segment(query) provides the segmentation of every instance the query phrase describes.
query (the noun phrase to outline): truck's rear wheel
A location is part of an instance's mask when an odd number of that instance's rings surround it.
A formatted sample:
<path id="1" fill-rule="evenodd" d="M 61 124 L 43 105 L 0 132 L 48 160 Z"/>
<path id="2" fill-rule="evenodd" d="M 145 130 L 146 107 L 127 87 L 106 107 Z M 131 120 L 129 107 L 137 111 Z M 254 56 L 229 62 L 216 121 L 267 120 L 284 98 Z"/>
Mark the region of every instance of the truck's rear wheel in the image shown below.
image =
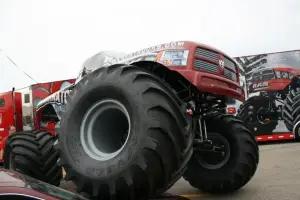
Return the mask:
<path id="1" fill-rule="evenodd" d="M 257 143 L 252 135 L 246 127 L 244 123 L 233 116 L 229 115 L 220 115 L 207 120 L 207 129 L 208 139 L 211 139 L 213 144 L 223 150 L 213 153 L 215 154 L 200 153 L 195 150 L 193 156 L 188 165 L 184 178 L 193 186 L 205 192 L 214 193 L 225 193 L 234 191 L 244 186 L 252 177 L 255 173 L 259 162 L 259 152 Z"/>
<path id="2" fill-rule="evenodd" d="M 286 98 L 283 106 L 282 117 L 286 126 L 286 127 L 289 131 L 293 131 L 294 126 L 299 120 L 300 122 L 300 88 L 295 88 L 297 89 L 291 89 Z M 300 141 L 300 135 L 296 134 L 295 135 L 295 139 L 296 141 Z"/>
<path id="3" fill-rule="evenodd" d="M 4 167 L 8 169 L 14 170 L 50 184 L 58 186 L 62 178 L 62 168 L 57 166 L 58 154 L 56 150 L 55 152 L 54 146 L 55 138 L 50 133 L 42 131 L 28 131 L 24 132 L 20 132 L 10 135 L 6 142 L 4 152 Z"/>
<path id="4" fill-rule="evenodd" d="M 66 179 L 74 182 L 80 192 L 87 193 L 95 197 L 106 199 L 137 199 L 152 196 L 163 192 L 173 185 L 182 175 L 185 169 L 186 165 L 192 154 L 192 145 L 193 135 L 191 131 L 191 119 L 186 114 L 185 106 L 170 88 L 159 79 L 145 70 L 134 66 L 122 66 L 118 65 L 96 70 L 78 83 L 68 98 L 68 106 L 62 117 L 59 130 L 59 143 L 57 144 L 61 157 L 60 163 L 66 171 Z"/>

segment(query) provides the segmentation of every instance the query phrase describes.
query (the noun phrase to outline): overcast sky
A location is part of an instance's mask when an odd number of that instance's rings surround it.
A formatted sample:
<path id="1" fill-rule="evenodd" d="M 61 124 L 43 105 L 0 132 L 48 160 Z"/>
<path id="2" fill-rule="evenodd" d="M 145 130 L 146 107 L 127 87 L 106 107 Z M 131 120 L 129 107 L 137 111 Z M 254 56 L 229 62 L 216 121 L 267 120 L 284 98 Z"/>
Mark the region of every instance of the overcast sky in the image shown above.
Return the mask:
<path id="1" fill-rule="evenodd" d="M 196 0 L 192 1 L 160 0 L 143 1 L 139 0 L 100 1 L 50 0 L 0 0 L 0 48 L 18 64 L 24 70 L 39 82 L 43 82 L 76 77 L 80 67 L 84 60 L 96 53 L 105 50 L 115 50 L 121 52 L 129 52 L 157 44 L 178 40 L 190 40 L 205 43 L 218 48 L 232 56 L 237 56 L 269 52 L 300 49 L 300 0 L 294 0 Z M 13 87 L 20 88 L 34 83 L 18 69 L 12 65 L 5 55 L 0 53 L 0 93 L 9 90 Z"/>

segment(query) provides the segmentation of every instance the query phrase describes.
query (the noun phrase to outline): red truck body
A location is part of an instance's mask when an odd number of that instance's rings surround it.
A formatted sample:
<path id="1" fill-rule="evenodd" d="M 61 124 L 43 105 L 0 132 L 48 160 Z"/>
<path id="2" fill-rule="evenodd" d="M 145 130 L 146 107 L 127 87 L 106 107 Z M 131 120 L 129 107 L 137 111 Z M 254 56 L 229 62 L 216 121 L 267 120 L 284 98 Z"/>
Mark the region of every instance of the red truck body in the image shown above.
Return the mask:
<path id="1" fill-rule="evenodd" d="M 67 80 L 63 80 L 32 85 L 28 87 L 21 90 L 16 91 L 12 91 L 0 94 L 0 151 L 3 149 L 4 145 L 2 142 L 2 139 L 8 136 L 8 127 L 13 124 L 16 128 L 16 132 L 21 131 L 36 129 L 42 127 L 38 123 L 36 119 L 36 107 L 39 102 L 47 97 L 52 94 L 60 90 L 61 88 L 66 86 L 75 82 L 75 79 L 69 79 Z M 54 128 L 54 124 L 48 124 L 41 128 L 52 132 Z"/>
<path id="2" fill-rule="evenodd" d="M 292 77 L 299 75 L 300 75 L 300 70 L 292 67 L 287 67 L 275 66 L 270 68 L 258 70 L 258 71 L 254 73 L 257 78 L 257 76 L 264 77 L 260 80 L 256 81 L 257 80 L 252 81 L 252 84 L 250 84 L 249 91 L 251 93 L 261 91 L 281 91 L 285 90 L 290 83 L 291 83 Z M 287 78 L 278 78 L 276 74 L 277 73 L 286 73 Z M 266 71 L 269 71 L 268 77 L 265 78 L 266 75 L 262 74 Z"/>
<path id="3" fill-rule="evenodd" d="M 5 138 L 8 134 L 8 127 L 9 125 L 13 125 L 15 126 L 17 131 L 23 130 L 22 129 L 22 118 L 22 106 L 21 93 L 17 92 L 6 92 L 8 93 L 0 94 L 0 138 Z M 15 109 L 16 117 L 16 121 L 15 118 L 14 111 Z"/>
<path id="4" fill-rule="evenodd" d="M 155 57 L 155 61 L 167 66 L 171 70 L 177 71 L 201 91 L 211 93 L 232 97 L 241 101 L 245 101 L 245 94 L 243 90 L 240 86 L 239 69 L 236 62 L 229 56 L 223 52 L 213 47 L 200 43 L 188 41 L 178 41 L 155 46 L 138 51 L 119 58 L 118 63 L 122 63 L 122 61 L 128 59 L 132 62 L 135 55 L 141 54 L 152 53 L 156 54 Z M 173 51 L 179 51 L 177 50 L 186 51 L 188 55 L 187 62 L 183 65 L 171 63 L 166 57 L 166 52 L 169 53 Z"/>
<path id="5" fill-rule="evenodd" d="M 232 97 L 241 101 L 245 101 L 245 96 L 244 92 L 240 86 L 239 73 L 238 67 L 228 55 L 221 51 L 207 45 L 202 44 L 198 43 L 189 42 L 185 42 L 184 48 L 190 50 L 190 54 L 195 56 L 189 56 L 188 61 L 187 67 L 169 67 L 171 70 L 175 70 L 181 74 L 189 81 L 203 92 L 215 93 L 221 95 L 228 96 Z M 210 70 L 216 65 L 217 70 L 215 72 Z M 236 80 L 231 80 L 232 76 L 236 77 Z"/>

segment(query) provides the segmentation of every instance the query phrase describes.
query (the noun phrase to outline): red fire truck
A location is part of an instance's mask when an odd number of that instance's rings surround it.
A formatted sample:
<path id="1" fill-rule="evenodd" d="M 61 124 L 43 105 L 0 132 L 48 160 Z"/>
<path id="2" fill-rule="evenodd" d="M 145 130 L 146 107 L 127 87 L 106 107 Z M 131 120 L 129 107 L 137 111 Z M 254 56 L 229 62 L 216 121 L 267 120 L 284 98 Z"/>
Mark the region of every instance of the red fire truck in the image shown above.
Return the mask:
<path id="1" fill-rule="evenodd" d="M 36 107 L 39 102 L 50 95 L 67 86 L 75 82 L 75 79 L 69 79 L 67 80 L 63 80 L 51 82 L 35 84 L 20 90 L 15 90 L 13 87 L 12 91 L 6 92 L 0 94 L 0 163 L 3 162 L 2 157 L 3 147 L 4 145 L 2 141 L 8 134 L 8 127 L 13 124 L 16 128 L 16 132 L 21 131 L 31 130 L 37 127 L 35 117 Z M 48 123 L 46 124 L 39 124 L 39 128 L 40 127 L 47 130 L 51 132 L 54 128 L 54 124 Z"/>

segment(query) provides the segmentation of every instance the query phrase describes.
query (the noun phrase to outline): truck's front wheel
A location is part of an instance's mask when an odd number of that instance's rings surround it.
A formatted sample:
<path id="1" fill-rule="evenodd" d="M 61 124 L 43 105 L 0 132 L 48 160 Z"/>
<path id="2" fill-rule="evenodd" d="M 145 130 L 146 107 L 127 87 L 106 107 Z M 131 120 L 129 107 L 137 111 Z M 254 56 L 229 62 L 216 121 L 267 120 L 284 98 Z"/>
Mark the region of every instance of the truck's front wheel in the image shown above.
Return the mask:
<path id="1" fill-rule="evenodd" d="M 60 137 L 57 146 L 61 156 L 60 162 L 66 171 L 66 179 L 71 180 L 77 185 L 79 191 L 103 199 L 137 199 L 149 197 L 165 191 L 182 176 L 186 165 L 192 154 L 192 145 L 193 135 L 191 131 L 191 119 L 186 114 L 186 107 L 175 94 L 164 82 L 145 70 L 134 66 L 111 66 L 111 67 L 99 69 L 88 75 L 78 83 L 68 98 L 68 108 L 64 113 L 58 131 Z"/>
<path id="2" fill-rule="evenodd" d="M 259 157 L 259 153 L 257 144 L 253 136 L 246 127 L 244 123 L 233 116 L 229 115 L 220 115 L 206 120 L 208 137 L 212 142 L 213 145 L 219 148 L 219 150 L 215 152 L 197 152 L 195 148 L 193 156 L 188 165 L 184 178 L 193 186 L 205 192 L 214 193 L 225 193 L 234 191 L 244 186 L 252 177 L 255 173 L 258 165 Z"/>

